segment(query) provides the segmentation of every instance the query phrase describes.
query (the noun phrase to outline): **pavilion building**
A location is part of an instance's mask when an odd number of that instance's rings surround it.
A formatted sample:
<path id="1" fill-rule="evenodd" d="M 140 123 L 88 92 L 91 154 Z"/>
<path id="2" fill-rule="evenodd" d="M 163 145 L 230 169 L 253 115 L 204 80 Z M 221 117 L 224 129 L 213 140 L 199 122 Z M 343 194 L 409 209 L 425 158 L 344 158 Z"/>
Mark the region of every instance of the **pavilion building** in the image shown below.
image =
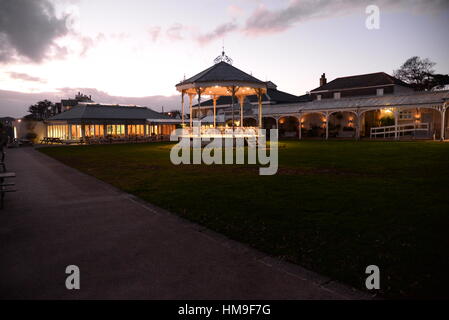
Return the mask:
<path id="1" fill-rule="evenodd" d="M 76 140 L 86 138 L 113 136 L 169 136 L 176 126 L 179 121 L 145 107 L 126 105 L 112 105 L 93 103 L 79 103 L 69 109 L 46 120 L 47 128 L 47 137 L 54 138 L 59 138 L 63 140 Z"/>
<path id="2" fill-rule="evenodd" d="M 369 137 L 374 138 L 393 138 L 398 139 L 405 136 L 416 138 L 430 138 L 443 139 L 447 136 L 448 122 L 446 115 L 449 99 L 449 91 L 415 91 L 406 83 L 385 73 L 382 72 L 338 78 L 328 83 L 324 73 L 320 79 L 320 86 L 310 92 L 311 101 L 265 107 L 264 114 L 268 123 L 275 123 L 275 127 L 279 128 L 281 136 L 287 134 L 301 138 L 306 137 L 322 137 L 326 139 L 330 137 L 353 138 Z"/>

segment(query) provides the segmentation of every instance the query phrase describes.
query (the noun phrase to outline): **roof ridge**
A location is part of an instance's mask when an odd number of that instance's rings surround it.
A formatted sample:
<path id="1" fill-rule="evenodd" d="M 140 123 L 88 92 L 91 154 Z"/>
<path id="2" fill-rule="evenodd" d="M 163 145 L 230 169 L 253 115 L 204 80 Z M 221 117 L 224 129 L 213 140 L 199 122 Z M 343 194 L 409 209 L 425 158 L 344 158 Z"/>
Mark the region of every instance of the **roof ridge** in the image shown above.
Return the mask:
<path id="1" fill-rule="evenodd" d="M 330 81 L 330 82 L 334 81 L 338 79 L 342 79 L 356 77 L 371 75 L 378 74 L 385 74 L 389 76 L 391 76 L 386 73 L 387 72 L 382 71 L 380 72 L 368 73 L 355 75 L 339 77 L 334 79 L 335 80 Z"/>

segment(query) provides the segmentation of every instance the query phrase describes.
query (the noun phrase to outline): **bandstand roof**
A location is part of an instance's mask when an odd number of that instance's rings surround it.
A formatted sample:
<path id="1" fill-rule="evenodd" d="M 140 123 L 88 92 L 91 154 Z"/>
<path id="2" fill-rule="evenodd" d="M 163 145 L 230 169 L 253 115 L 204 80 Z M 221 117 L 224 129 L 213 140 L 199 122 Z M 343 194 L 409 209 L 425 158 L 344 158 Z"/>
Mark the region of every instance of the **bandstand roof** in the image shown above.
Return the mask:
<path id="1" fill-rule="evenodd" d="M 209 95 L 229 96 L 233 93 L 228 89 L 233 86 L 240 87 L 236 95 L 252 95 L 256 94 L 256 89 L 262 89 L 265 93 L 267 87 L 266 83 L 239 69 L 224 61 L 220 61 L 211 67 L 177 84 L 176 87 L 178 91 L 184 91 L 189 94 L 189 93 L 196 94 L 196 90 L 199 89 L 203 90 L 202 94 Z"/>

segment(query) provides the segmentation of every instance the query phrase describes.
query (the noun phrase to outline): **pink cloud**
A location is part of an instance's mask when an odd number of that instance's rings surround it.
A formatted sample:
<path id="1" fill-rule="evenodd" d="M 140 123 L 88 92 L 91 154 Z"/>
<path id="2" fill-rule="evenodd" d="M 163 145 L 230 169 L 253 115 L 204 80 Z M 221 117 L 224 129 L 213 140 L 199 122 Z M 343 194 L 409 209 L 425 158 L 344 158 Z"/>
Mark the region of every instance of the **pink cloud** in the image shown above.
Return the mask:
<path id="1" fill-rule="evenodd" d="M 155 26 L 150 28 L 149 28 L 148 32 L 150 35 L 153 42 L 156 42 L 160 36 L 161 28 L 160 26 Z"/>
<path id="2" fill-rule="evenodd" d="M 182 34 L 185 28 L 182 24 L 178 23 L 175 23 L 167 29 L 166 34 L 168 38 L 172 41 L 176 41 L 183 40 L 184 38 L 183 34 Z"/>
<path id="3" fill-rule="evenodd" d="M 230 33 L 237 30 L 238 28 L 237 24 L 233 22 L 230 22 L 219 25 L 213 31 L 198 36 L 196 39 L 200 44 L 206 44 L 218 38 L 221 38 Z"/>
<path id="4" fill-rule="evenodd" d="M 227 9 L 229 13 L 232 17 L 236 17 L 240 16 L 244 14 L 244 10 L 240 7 L 236 5 L 232 4 L 230 5 L 229 5 Z"/>

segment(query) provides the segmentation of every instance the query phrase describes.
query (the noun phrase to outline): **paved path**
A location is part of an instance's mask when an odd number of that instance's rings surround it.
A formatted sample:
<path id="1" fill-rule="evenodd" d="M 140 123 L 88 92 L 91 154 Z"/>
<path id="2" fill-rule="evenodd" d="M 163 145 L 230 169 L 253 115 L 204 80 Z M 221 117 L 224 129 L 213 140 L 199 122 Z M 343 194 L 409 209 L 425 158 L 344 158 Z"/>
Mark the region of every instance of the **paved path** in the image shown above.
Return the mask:
<path id="1" fill-rule="evenodd" d="M 165 211 L 143 202 L 100 181 L 66 166 L 30 148 L 7 149 L 8 169 L 17 173 L 16 184 L 19 192 L 6 195 L 5 209 L 0 211 L 0 298 L 23 298 L 52 299 L 69 298 L 200 299 L 348 299 L 367 298 L 363 294 L 293 265 L 284 263 L 175 216 Z M 65 267 L 72 264 L 79 266 L 81 273 L 81 290 L 69 290 L 65 288 Z"/>

